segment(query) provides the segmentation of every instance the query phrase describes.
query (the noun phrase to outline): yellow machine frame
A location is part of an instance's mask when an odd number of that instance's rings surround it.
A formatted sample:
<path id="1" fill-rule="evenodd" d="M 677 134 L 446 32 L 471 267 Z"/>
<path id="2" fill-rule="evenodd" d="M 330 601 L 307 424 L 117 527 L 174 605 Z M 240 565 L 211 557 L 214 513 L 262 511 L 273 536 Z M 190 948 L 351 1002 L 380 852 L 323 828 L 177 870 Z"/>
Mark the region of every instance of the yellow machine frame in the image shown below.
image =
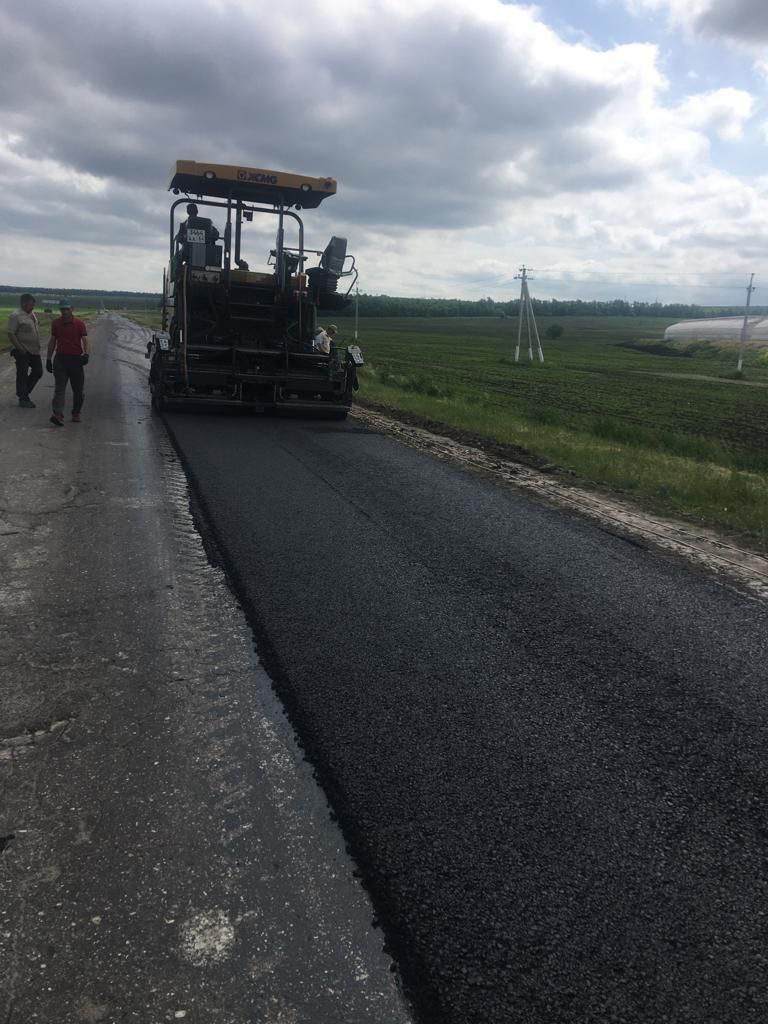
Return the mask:
<path id="1" fill-rule="evenodd" d="M 206 196 L 298 208 L 315 208 L 326 198 L 335 194 L 337 190 L 337 181 L 329 176 L 318 178 L 266 169 L 178 160 L 172 172 L 169 188 L 177 194 L 182 192 L 201 197 Z"/>

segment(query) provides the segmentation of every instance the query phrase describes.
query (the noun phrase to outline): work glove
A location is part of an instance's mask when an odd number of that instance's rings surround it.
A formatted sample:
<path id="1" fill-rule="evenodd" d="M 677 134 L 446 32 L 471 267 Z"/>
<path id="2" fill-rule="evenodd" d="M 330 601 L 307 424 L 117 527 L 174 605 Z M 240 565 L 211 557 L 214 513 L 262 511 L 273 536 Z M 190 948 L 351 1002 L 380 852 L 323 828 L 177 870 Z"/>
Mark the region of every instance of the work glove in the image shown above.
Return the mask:
<path id="1" fill-rule="evenodd" d="M 81 365 L 83 365 L 84 366 L 88 364 L 89 360 L 89 354 L 85 354 L 81 355 Z"/>
<path id="2" fill-rule="evenodd" d="M 53 373 L 53 367 L 51 358 L 46 359 L 46 368 L 47 372 L 52 373 Z"/>

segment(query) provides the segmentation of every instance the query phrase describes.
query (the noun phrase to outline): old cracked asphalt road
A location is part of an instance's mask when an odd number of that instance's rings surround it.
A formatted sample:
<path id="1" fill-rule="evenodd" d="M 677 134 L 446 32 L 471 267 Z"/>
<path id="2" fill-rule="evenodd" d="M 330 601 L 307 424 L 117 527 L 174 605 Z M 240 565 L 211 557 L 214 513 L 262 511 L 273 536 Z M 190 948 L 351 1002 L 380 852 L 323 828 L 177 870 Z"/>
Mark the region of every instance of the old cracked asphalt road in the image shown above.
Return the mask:
<path id="1" fill-rule="evenodd" d="M 49 426 L 50 376 L 35 390 L 36 410 L 21 410 L 14 403 L 10 359 L 0 362 L 0 862 L 0 1023 L 5 1024 L 382 1024 L 407 1024 L 411 1017 L 382 948 L 383 938 L 329 810 L 253 649 L 252 634 L 219 569 L 211 568 L 191 519 L 186 481 L 161 423 L 149 411 L 141 330 L 101 317 L 90 327 L 94 353 L 88 368 L 83 423 Z"/>
<path id="2" fill-rule="evenodd" d="M 766 607 L 693 570 L 354 425 L 176 413 L 165 418 L 192 478 L 208 524 L 260 641 L 260 650 L 341 818 L 422 1017 L 435 1024 L 733 1024 L 768 1020 L 768 944 Z"/>

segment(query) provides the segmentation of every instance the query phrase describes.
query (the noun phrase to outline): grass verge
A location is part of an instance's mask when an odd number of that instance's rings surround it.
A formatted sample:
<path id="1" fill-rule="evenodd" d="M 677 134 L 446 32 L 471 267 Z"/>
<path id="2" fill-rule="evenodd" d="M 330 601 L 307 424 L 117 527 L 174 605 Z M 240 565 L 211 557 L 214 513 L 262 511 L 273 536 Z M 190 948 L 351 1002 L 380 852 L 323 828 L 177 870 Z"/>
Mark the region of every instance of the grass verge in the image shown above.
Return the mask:
<path id="1" fill-rule="evenodd" d="M 489 318 L 396 318 L 360 320 L 360 339 L 368 364 L 361 372 L 361 400 L 427 420 L 468 437 L 507 447 L 510 458 L 554 465 L 589 487 L 606 488 L 628 495 L 647 509 L 730 531 L 759 552 L 768 551 L 768 388 L 739 386 L 734 380 L 734 352 L 708 343 L 687 344 L 683 358 L 676 358 L 662 338 L 668 321 L 651 318 L 610 317 L 574 318 L 563 319 L 564 333 L 556 342 L 545 341 L 546 365 L 513 362 L 516 322 Z M 746 367 L 750 381 L 768 383 L 768 350 L 748 351 Z M 157 327 L 158 311 L 126 314 L 143 325 Z"/>
<path id="2" fill-rule="evenodd" d="M 364 400 L 419 416 L 515 448 L 521 448 L 573 475 L 586 486 L 608 487 L 633 497 L 647 508 L 733 531 L 763 553 L 768 548 L 768 464 L 763 453 L 731 452 L 714 439 L 638 428 L 613 417 L 595 417 L 585 431 L 565 424 L 555 408 L 503 409 L 487 395 L 436 394 L 430 380 L 423 389 L 418 380 L 395 383 L 385 375 L 385 383 L 369 368 L 364 374 L 361 391 Z"/>

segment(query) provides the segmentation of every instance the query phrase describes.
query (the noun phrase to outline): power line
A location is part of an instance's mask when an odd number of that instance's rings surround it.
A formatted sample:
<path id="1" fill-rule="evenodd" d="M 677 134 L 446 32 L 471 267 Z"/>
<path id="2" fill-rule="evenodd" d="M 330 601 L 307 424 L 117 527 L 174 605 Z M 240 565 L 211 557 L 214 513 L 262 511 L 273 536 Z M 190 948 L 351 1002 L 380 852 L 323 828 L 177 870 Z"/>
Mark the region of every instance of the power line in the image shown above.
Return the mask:
<path id="1" fill-rule="evenodd" d="M 753 283 L 755 275 L 753 272 L 746 290 L 746 301 L 743 324 L 740 334 L 740 339 L 739 352 L 737 366 L 737 372 L 742 372 L 743 356 L 743 351 L 746 340 L 748 325 L 748 317 L 752 294 L 755 289 Z"/>
<path id="2" fill-rule="evenodd" d="M 540 362 L 544 362 L 543 352 L 528 287 L 528 271 L 532 268 L 528 268 L 524 265 L 520 267 L 520 273 L 514 278 L 521 280 L 521 286 L 520 305 L 518 317 L 518 334 L 515 355 L 515 363 L 519 362 L 519 356 L 523 319 L 525 319 L 527 329 L 529 358 L 533 363 L 533 351 L 532 342 L 535 335 L 537 351 Z"/>

